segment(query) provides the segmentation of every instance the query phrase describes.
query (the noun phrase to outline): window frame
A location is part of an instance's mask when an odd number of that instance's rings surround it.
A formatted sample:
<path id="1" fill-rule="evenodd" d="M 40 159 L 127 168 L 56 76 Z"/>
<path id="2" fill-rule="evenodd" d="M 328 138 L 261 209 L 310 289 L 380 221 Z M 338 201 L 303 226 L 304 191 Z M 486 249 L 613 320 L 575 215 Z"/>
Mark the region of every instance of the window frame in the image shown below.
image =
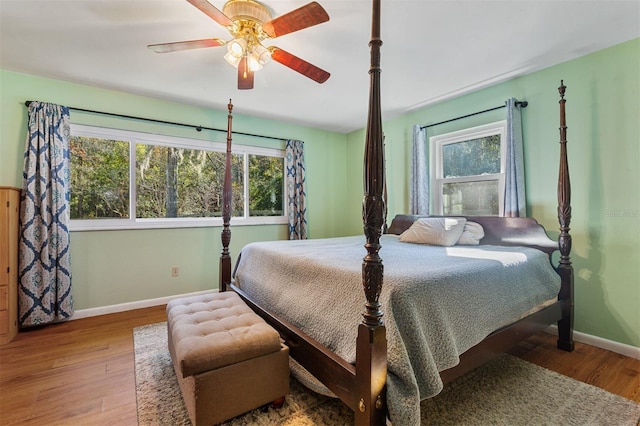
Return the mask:
<path id="1" fill-rule="evenodd" d="M 180 218 L 136 218 L 136 154 L 135 145 L 142 144 L 173 147 L 177 148 L 203 150 L 214 152 L 226 152 L 226 142 L 211 141 L 117 129 L 71 123 L 71 136 L 80 136 L 129 142 L 129 218 L 114 219 L 110 218 L 100 219 L 70 219 L 70 231 L 122 230 L 141 229 L 156 229 L 202 227 L 216 227 L 224 225 L 222 217 Z M 285 150 L 281 149 L 235 144 L 232 148 L 232 154 L 243 155 L 244 195 L 244 216 L 232 216 L 231 221 L 234 226 L 255 225 L 288 224 L 288 206 L 286 202 Z M 248 216 L 249 210 L 248 159 L 250 155 L 260 155 L 279 158 L 283 158 L 283 216 Z M 73 168 L 73 156 L 70 163 Z"/>
<path id="2" fill-rule="evenodd" d="M 498 195 L 499 203 L 497 216 L 501 215 L 504 208 L 504 200 L 506 160 L 506 143 L 507 121 L 501 120 L 496 122 L 429 137 L 430 157 L 430 172 L 431 181 L 430 188 L 433 210 L 433 214 L 444 215 L 443 194 L 443 188 L 446 183 L 457 183 L 491 181 L 498 180 Z M 500 173 L 447 178 L 443 177 L 443 163 L 442 150 L 443 146 L 494 135 L 500 135 Z"/>

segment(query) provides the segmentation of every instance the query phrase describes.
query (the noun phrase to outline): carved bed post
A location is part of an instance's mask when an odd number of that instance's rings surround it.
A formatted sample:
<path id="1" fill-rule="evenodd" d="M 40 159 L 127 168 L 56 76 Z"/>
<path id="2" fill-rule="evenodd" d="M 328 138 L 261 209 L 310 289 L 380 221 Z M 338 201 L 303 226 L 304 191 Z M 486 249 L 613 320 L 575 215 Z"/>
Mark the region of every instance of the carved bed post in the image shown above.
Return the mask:
<path id="1" fill-rule="evenodd" d="M 564 98 L 566 87 L 561 79 L 561 85 L 558 89 L 560 94 L 560 163 L 558 179 L 558 218 L 560 227 L 559 244 L 560 256 L 558 272 L 562 280 L 562 284 L 559 299 L 563 301 L 562 308 L 562 318 L 558 323 L 558 339 L 557 344 L 558 348 L 568 351 L 573 351 L 574 347 L 573 335 L 574 279 L 573 269 L 570 256 L 572 241 L 570 233 L 571 207 L 571 189 L 567 156 L 567 149 L 565 107 L 566 100 Z"/>
<path id="2" fill-rule="evenodd" d="M 225 172 L 223 188 L 223 208 L 222 212 L 223 228 L 221 232 L 222 250 L 220 258 L 220 263 L 219 292 L 226 291 L 231 281 L 231 258 L 229 252 L 229 247 L 231 236 L 230 224 L 232 200 L 231 164 L 232 128 L 232 112 L 233 106 L 230 99 L 228 106 L 228 118 L 226 148 Z"/>
<path id="3" fill-rule="evenodd" d="M 366 137 L 364 163 L 364 183 L 363 220 L 367 254 L 363 259 L 362 268 L 363 284 L 366 300 L 362 323 L 358 327 L 356 362 L 356 385 L 357 395 L 355 415 L 356 424 L 385 424 L 386 412 L 386 387 L 387 361 L 386 330 L 382 320 L 381 306 L 379 299 L 383 282 L 383 265 L 379 253 L 381 247 L 379 242 L 384 222 L 384 188 L 385 184 L 384 167 L 384 141 L 382 128 L 380 92 L 380 47 L 382 43 L 380 36 L 380 0 L 373 0 L 372 25 L 372 38 L 369 44 L 371 53 L 369 108 Z"/>

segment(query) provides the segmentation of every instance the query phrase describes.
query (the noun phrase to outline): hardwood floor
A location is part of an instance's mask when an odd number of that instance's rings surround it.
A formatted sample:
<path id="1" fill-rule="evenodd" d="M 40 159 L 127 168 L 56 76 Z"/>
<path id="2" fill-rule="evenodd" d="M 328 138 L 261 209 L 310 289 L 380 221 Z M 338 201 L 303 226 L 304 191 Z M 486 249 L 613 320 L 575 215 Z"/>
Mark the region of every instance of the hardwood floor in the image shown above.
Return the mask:
<path id="1" fill-rule="evenodd" d="M 0 347 L 0 423 L 4 425 L 137 425 L 132 329 L 136 327 L 166 320 L 164 306 L 157 307 L 70 321 L 20 333 L 13 342 Z"/>
<path id="2" fill-rule="evenodd" d="M 510 353 L 522 359 L 575 379 L 598 387 L 636 402 L 640 403 L 640 360 L 628 357 L 609 351 L 592 346 L 576 342 L 574 352 L 567 352 L 556 349 L 556 336 L 542 332 L 531 337 L 513 349 Z"/>
<path id="3" fill-rule="evenodd" d="M 137 425 L 132 329 L 136 327 L 166 320 L 164 306 L 150 308 L 76 320 L 19 333 L 14 341 L 0 347 L 0 424 L 5 425 Z M 515 356 L 622 396 L 640 403 L 640 361 L 584 344 L 576 343 L 576 351 L 569 353 L 555 349 L 555 336 L 543 332 L 530 338 L 510 352 Z"/>

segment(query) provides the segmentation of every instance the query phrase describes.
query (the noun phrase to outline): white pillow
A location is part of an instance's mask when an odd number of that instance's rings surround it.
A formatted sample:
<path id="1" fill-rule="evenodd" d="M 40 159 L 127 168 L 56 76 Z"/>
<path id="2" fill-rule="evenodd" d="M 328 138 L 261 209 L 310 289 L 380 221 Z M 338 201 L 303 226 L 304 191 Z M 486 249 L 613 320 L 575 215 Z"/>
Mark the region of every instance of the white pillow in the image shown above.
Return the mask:
<path id="1" fill-rule="evenodd" d="M 403 242 L 444 246 L 452 246 L 456 244 L 463 232 L 466 221 L 466 218 L 455 218 L 434 217 L 430 218 L 422 218 L 415 221 L 410 228 L 401 234 L 399 240 Z"/>
<path id="2" fill-rule="evenodd" d="M 461 245 L 479 245 L 480 240 L 484 237 L 485 233 L 483 227 L 479 223 L 471 221 L 466 221 L 463 232 L 456 244 Z"/>

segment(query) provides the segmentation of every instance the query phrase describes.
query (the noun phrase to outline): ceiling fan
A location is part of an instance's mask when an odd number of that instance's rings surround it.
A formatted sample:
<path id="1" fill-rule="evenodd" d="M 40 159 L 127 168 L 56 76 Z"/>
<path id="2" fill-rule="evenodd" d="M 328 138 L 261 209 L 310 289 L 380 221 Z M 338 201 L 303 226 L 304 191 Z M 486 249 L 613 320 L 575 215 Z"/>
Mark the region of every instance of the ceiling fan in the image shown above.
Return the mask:
<path id="1" fill-rule="evenodd" d="M 263 4 L 254 0 L 228 0 L 221 11 L 206 0 L 186 0 L 229 31 L 233 39 L 226 41 L 218 38 L 184 41 L 149 45 L 148 48 L 158 53 L 164 53 L 182 50 L 223 46 L 227 46 L 226 61 L 238 68 L 238 89 L 252 89 L 254 85 L 254 72 L 260 69 L 271 59 L 319 83 L 323 83 L 331 76 L 328 72 L 284 50 L 274 46 L 264 46 L 261 42 L 329 21 L 329 16 L 322 6 L 316 2 L 312 2 L 290 12 L 273 19 L 270 10 Z"/>

